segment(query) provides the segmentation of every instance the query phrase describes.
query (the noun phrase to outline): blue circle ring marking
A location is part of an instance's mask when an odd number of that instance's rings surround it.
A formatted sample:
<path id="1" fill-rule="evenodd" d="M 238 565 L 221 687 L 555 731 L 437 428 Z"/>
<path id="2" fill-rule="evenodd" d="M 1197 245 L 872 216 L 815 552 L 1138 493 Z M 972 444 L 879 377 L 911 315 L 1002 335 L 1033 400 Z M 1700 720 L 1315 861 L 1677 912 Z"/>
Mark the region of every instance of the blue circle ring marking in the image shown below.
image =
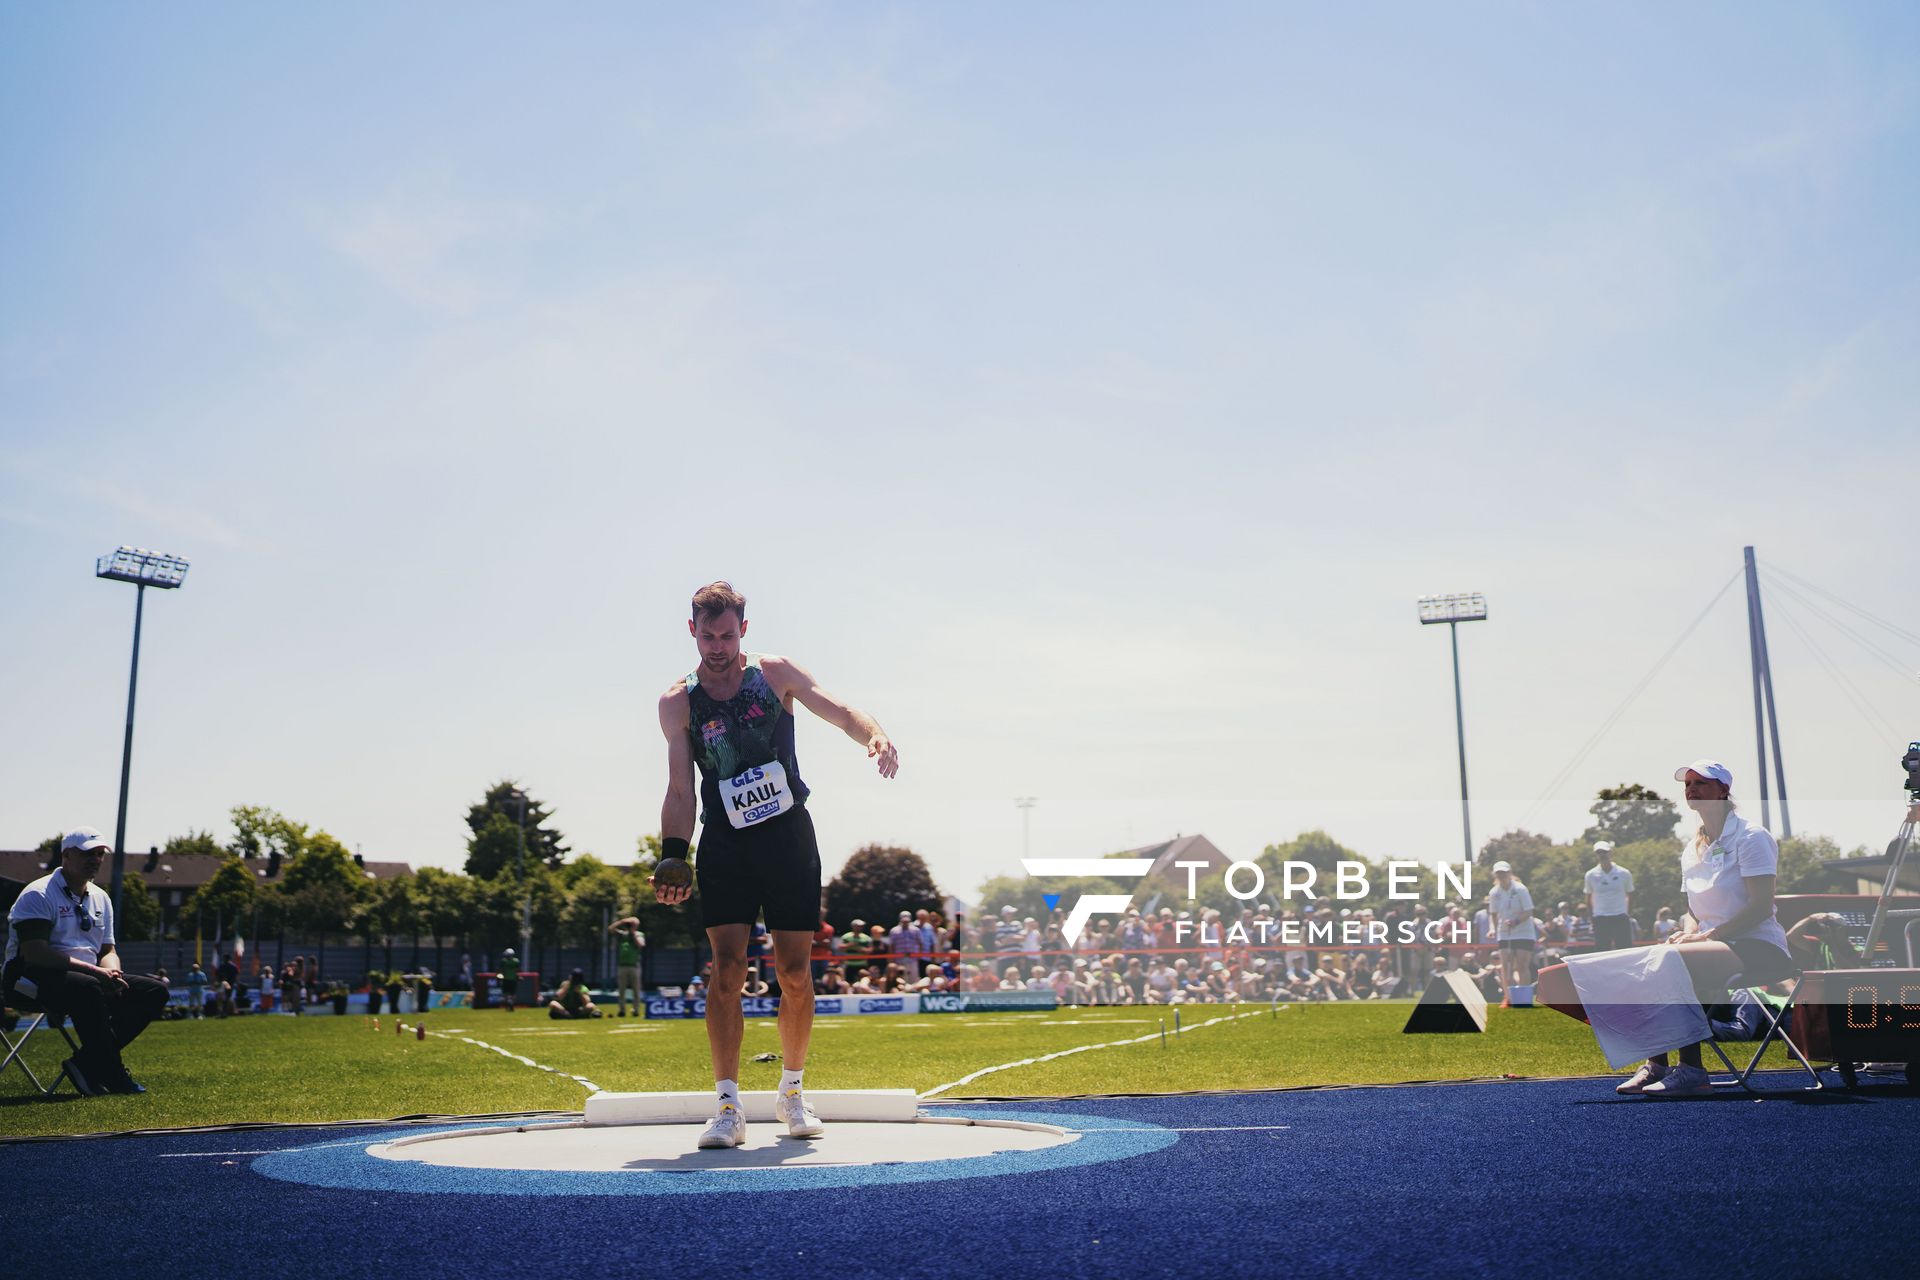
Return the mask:
<path id="1" fill-rule="evenodd" d="M 1042 1149 L 928 1161 L 825 1167 L 761 1168 L 724 1172 L 638 1173 L 460 1168 L 386 1159 L 368 1154 L 367 1147 L 424 1132 L 417 1128 L 375 1132 L 347 1142 L 337 1140 L 260 1156 L 251 1166 L 254 1171 L 277 1180 L 312 1186 L 352 1190 L 502 1196 L 642 1196 L 787 1191 L 924 1183 L 1051 1171 L 1130 1158 L 1162 1150 L 1180 1140 L 1177 1131 L 1139 1122 L 1118 1129 L 1113 1118 L 1053 1112 L 951 1109 L 942 1106 L 939 1116 L 1022 1121 L 1081 1131 L 1076 1139 Z M 449 1126 L 443 1133 L 498 1125 Z"/>

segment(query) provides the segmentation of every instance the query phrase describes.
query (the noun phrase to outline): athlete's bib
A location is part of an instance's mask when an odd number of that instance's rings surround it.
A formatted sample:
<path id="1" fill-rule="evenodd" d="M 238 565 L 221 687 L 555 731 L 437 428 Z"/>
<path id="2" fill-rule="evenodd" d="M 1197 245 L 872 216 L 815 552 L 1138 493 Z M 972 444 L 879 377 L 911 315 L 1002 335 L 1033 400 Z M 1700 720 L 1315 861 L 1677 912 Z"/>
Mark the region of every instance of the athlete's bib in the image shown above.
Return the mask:
<path id="1" fill-rule="evenodd" d="M 753 767 L 730 779 L 722 779 L 717 783 L 729 823 L 736 829 L 743 829 L 778 816 L 794 808 L 796 803 L 791 793 L 784 767 L 777 760 Z"/>

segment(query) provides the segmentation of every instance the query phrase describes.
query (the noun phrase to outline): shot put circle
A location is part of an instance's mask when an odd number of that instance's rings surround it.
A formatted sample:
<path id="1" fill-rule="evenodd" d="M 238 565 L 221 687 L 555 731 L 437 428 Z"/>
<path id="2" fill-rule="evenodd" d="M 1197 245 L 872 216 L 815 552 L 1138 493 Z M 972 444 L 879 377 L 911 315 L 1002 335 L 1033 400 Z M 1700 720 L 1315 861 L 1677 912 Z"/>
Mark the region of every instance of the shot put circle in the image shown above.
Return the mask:
<path id="1" fill-rule="evenodd" d="M 255 1159 L 252 1170 L 280 1181 L 340 1189 L 500 1196 L 636 1196 L 788 1191 L 934 1182 L 1068 1169 L 1144 1155 L 1177 1143 L 1180 1134 L 1167 1128 L 1075 1114 L 942 1109 L 938 1115 L 909 1122 L 838 1122 L 817 1140 L 792 1140 L 775 1124 L 750 1125 L 747 1145 L 729 1150 L 697 1150 L 698 1124 L 587 1126 L 577 1121 L 516 1126 L 470 1125 L 434 1130 L 400 1129 L 277 1152 Z"/>

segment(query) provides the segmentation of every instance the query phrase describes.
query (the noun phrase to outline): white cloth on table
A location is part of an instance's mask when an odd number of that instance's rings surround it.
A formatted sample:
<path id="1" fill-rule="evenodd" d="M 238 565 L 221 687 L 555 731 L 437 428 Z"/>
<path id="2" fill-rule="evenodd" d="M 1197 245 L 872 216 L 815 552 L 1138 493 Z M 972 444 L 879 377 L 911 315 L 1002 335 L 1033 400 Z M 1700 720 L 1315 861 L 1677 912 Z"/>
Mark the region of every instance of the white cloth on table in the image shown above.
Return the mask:
<path id="1" fill-rule="evenodd" d="M 1565 963 L 1599 1046 L 1610 1066 L 1619 1069 L 1645 1058 L 1709 1039 L 1711 1031 L 1679 948 L 1660 945 L 1568 957 Z"/>

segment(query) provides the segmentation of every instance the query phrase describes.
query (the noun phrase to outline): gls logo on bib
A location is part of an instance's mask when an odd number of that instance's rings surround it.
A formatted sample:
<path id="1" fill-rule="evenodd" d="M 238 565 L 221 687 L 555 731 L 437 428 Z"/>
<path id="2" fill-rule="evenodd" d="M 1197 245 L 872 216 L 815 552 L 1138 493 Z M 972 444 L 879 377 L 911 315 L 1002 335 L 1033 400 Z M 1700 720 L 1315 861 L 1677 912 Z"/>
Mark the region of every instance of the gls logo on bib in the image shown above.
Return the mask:
<path id="1" fill-rule="evenodd" d="M 777 760 L 751 768 L 732 778 L 720 780 L 719 788 L 730 824 L 737 829 L 742 829 L 777 816 L 792 807 L 792 799 L 783 767 Z"/>

